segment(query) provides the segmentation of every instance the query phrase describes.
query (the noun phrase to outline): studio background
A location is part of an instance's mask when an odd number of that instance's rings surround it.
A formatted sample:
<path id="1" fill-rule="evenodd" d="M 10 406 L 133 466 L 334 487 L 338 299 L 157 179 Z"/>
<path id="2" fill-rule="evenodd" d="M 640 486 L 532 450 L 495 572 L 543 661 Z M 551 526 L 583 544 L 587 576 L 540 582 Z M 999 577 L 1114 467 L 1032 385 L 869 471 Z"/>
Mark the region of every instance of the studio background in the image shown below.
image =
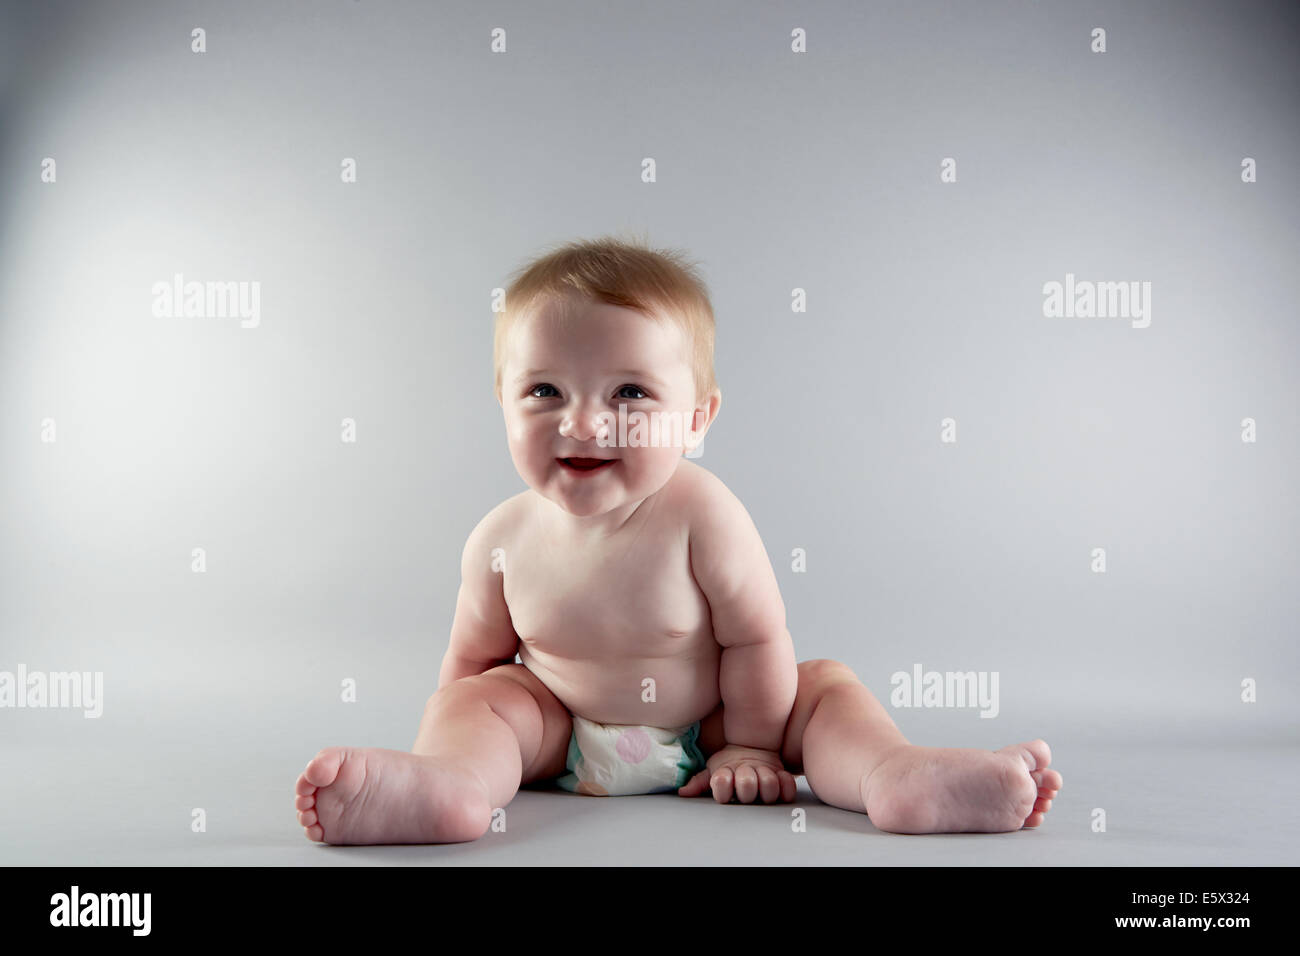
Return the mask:
<path id="1" fill-rule="evenodd" d="M 386 3 L 7 3 L 0 20 L 0 670 L 103 671 L 103 711 L 0 709 L 0 863 L 293 863 L 699 862 L 1088 863 L 1295 863 L 1297 821 L 1276 799 L 1297 787 L 1298 482 L 1296 261 L 1300 14 L 1288 3 Z M 763 537 L 781 588 L 798 657 L 842 659 L 884 701 L 896 670 L 997 671 L 1001 710 L 892 709 L 913 743 L 991 748 L 1043 736 L 1066 783 L 1042 830 L 988 837 L 894 838 L 800 790 L 810 832 L 791 840 L 788 808 L 724 807 L 663 797 L 608 801 L 525 791 L 509 807 L 510 830 L 464 846 L 337 850 L 307 843 L 292 811 L 292 783 L 315 751 L 334 743 L 409 749 L 448 641 L 466 535 L 493 505 L 520 491 L 492 388 L 492 290 L 549 244 L 630 230 L 698 259 L 715 304 L 721 411 L 699 459 L 743 500 Z M 1044 317 L 1043 283 L 1077 279 L 1151 282 L 1151 322 Z M 155 317 L 151 287 L 180 273 L 188 281 L 258 281 L 261 319 Z M 940 442 L 942 419 L 956 420 L 957 442 Z M 807 31 L 807 53 L 791 52 L 793 29 Z M 1258 182 L 1242 182 L 1243 158 L 1257 161 Z M 206 53 L 191 52 L 193 28 L 206 30 Z M 1091 51 L 1093 28 L 1106 29 L 1106 53 Z M 1242 419 L 1257 421 L 1257 442 L 1242 442 Z"/>

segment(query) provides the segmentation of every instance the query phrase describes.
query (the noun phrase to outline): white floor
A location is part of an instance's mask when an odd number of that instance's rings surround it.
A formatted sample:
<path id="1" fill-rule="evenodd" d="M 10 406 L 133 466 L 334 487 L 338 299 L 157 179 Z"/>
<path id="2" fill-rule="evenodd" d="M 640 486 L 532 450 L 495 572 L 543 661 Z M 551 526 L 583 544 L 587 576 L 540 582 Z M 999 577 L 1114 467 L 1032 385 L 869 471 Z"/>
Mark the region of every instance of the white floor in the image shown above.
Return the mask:
<path id="1" fill-rule="evenodd" d="M 155 733 L 122 736 L 115 745 L 88 751 L 84 730 L 69 725 L 68 741 L 44 732 L 40 743 L 7 737 L 0 745 L 4 784 L 0 800 L 0 864 L 69 865 L 528 865 L 532 864 L 741 865 L 1295 865 L 1300 842 L 1293 805 L 1300 778 L 1296 744 L 1238 747 L 1056 742 L 1053 753 L 1066 785 L 1043 828 L 1006 834 L 909 837 L 878 832 L 866 817 L 821 805 L 802 781 L 796 808 L 806 811 L 806 832 L 792 829 L 792 806 L 725 806 L 668 795 L 596 799 L 553 790 L 525 790 L 506 808 L 505 827 L 471 844 L 403 847 L 328 847 L 305 840 L 292 808 L 292 785 L 313 748 L 269 732 L 264 751 L 165 742 Z M 191 832 L 191 810 L 199 806 L 206 813 L 206 832 Z M 1106 832 L 1092 832 L 1093 808 L 1105 809 Z"/>

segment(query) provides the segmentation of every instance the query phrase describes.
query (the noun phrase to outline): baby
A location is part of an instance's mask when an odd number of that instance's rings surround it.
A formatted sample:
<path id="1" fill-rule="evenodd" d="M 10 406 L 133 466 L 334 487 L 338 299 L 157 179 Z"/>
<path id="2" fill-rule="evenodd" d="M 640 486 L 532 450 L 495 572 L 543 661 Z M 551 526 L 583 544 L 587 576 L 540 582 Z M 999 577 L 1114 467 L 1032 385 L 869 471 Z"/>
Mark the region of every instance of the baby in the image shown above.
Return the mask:
<path id="1" fill-rule="evenodd" d="M 496 389 L 514 465 L 529 488 L 488 512 L 467 538 L 449 646 L 411 752 L 330 746 L 313 757 L 295 785 L 298 819 L 310 840 L 334 844 L 444 843 L 475 840 L 489 829 L 494 809 L 506 806 L 522 784 L 553 779 L 565 789 L 594 796 L 670 792 L 689 797 L 709 791 L 719 803 L 793 801 L 799 772 L 821 802 L 866 814 L 878 829 L 899 833 L 996 832 L 1039 826 L 1063 782 L 1042 739 L 990 751 L 910 745 L 880 703 L 845 665 L 827 659 L 797 663 L 777 582 L 762 541 L 745 508 L 718 478 L 683 454 L 699 444 L 718 414 L 722 396 L 713 375 L 714 319 L 706 288 L 692 265 L 675 253 L 608 238 L 561 247 L 516 273 L 494 327 Z"/>

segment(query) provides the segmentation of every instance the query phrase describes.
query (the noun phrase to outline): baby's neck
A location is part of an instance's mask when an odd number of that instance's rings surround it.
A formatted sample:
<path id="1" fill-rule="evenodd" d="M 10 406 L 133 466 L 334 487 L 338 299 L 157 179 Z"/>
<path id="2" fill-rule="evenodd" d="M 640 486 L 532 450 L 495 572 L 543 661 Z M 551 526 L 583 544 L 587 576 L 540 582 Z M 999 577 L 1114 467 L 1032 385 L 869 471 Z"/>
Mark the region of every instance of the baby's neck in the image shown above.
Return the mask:
<path id="1" fill-rule="evenodd" d="M 624 530 L 638 528 L 644 523 L 658 498 L 658 493 L 652 494 L 643 499 L 629 502 L 602 514 L 586 516 L 573 515 L 554 502 L 535 492 L 533 496 L 539 517 L 550 537 L 582 543 L 609 539 Z"/>

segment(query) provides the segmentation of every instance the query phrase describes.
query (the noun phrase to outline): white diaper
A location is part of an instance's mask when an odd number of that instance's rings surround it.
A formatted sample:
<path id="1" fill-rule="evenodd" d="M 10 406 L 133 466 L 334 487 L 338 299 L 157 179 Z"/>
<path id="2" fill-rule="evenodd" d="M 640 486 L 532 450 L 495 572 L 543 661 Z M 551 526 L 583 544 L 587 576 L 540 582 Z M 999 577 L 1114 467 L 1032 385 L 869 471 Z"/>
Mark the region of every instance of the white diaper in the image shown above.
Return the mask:
<path id="1" fill-rule="evenodd" d="M 567 773 L 555 780 L 558 786 L 571 792 L 605 796 L 674 792 L 705 767 L 706 761 L 697 744 L 700 721 L 678 729 L 635 725 L 600 724 L 572 714 L 573 728 L 566 761 Z"/>

